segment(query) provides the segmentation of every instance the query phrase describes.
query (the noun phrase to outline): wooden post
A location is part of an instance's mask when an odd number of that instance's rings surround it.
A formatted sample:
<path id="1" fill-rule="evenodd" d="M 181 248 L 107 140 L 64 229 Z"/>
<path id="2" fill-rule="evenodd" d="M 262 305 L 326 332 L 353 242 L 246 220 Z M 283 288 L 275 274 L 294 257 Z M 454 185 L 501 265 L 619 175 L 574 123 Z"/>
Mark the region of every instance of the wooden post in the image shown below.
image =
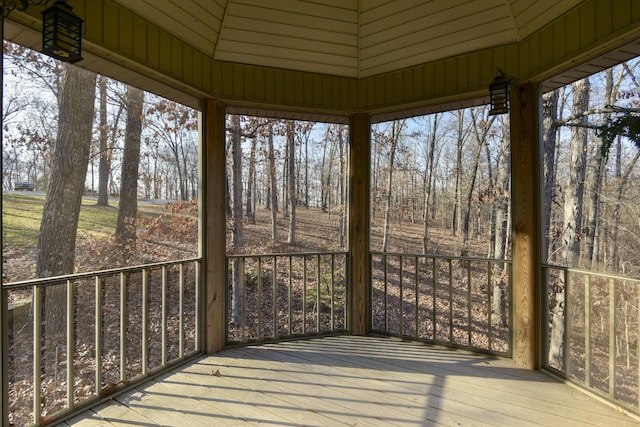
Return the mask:
<path id="1" fill-rule="evenodd" d="M 225 206 L 226 202 L 225 172 L 226 168 L 225 151 L 225 108 L 222 102 L 212 99 L 207 99 L 204 111 L 205 116 L 204 123 L 204 158 L 203 173 L 206 181 L 205 194 L 205 228 L 204 257 L 206 270 L 204 295 L 205 353 L 214 353 L 223 349 L 225 338 L 225 308 L 225 292 L 226 210 Z"/>
<path id="2" fill-rule="evenodd" d="M 540 337 L 542 313 L 540 312 L 541 284 L 539 275 L 540 257 L 540 197 L 539 193 L 540 169 L 539 143 L 537 138 L 538 118 L 536 90 L 528 83 L 511 91 L 511 133 L 512 155 L 512 196 L 514 237 L 513 246 L 513 359 L 520 366 L 531 369 L 540 369 Z"/>
<path id="3" fill-rule="evenodd" d="M 370 327 L 370 320 L 371 316 L 369 300 L 370 288 L 369 235 L 370 173 L 370 142 L 371 126 L 370 117 L 366 114 L 355 114 L 351 119 L 350 158 L 349 162 L 350 170 L 349 237 L 351 267 L 350 268 L 350 325 L 351 333 L 355 335 L 366 335 Z"/>

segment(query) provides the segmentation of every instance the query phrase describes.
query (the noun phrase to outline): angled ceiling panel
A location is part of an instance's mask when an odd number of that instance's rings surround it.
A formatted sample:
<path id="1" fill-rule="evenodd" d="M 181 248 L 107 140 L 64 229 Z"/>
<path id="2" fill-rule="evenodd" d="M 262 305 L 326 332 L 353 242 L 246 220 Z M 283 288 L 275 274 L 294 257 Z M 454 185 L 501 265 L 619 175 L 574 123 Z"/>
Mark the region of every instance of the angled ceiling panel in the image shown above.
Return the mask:
<path id="1" fill-rule="evenodd" d="M 153 0 L 114 0 L 114 2 L 149 21 L 199 50 L 211 56 L 214 54 L 219 33 L 222 26 L 227 0 L 167 0 L 163 1 Z"/>
<path id="2" fill-rule="evenodd" d="M 352 0 L 341 2 L 320 2 L 289 0 L 274 2 L 266 2 L 255 0 L 230 0 L 214 58 L 223 61 L 239 61 L 271 67 L 290 68 L 321 73 L 357 77 L 358 61 L 358 47 L 357 0 Z"/>
<path id="3" fill-rule="evenodd" d="M 254 0 L 113 0 L 120 5 L 217 60 L 359 78 L 368 77 L 464 53 L 520 41 L 580 3 L 581 0 L 283 0 L 274 1 Z"/>

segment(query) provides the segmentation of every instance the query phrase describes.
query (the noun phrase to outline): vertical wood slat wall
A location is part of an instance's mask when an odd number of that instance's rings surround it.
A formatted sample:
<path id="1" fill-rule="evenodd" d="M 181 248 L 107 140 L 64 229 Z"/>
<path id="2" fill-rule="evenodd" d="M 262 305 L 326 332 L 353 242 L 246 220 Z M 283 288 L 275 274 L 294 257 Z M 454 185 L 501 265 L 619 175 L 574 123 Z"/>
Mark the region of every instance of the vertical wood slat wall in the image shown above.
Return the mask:
<path id="1" fill-rule="evenodd" d="M 278 106 L 283 109 L 323 111 L 328 113 L 349 115 L 356 112 L 374 113 L 378 110 L 391 108 L 398 109 L 419 105 L 432 105 L 445 99 L 485 93 L 498 67 L 521 81 L 536 81 L 575 65 L 595 49 L 625 32 L 640 34 L 640 3 L 636 0 L 587 0 L 556 21 L 550 23 L 521 42 L 453 57 L 394 72 L 362 79 L 340 77 L 216 61 L 206 54 L 193 48 L 150 23 L 144 21 L 111 0 L 69 0 L 75 11 L 85 19 L 84 36 L 87 41 L 100 46 L 129 61 L 157 71 L 166 76 L 169 82 L 176 81 L 200 94 L 204 93 L 227 103 Z"/>

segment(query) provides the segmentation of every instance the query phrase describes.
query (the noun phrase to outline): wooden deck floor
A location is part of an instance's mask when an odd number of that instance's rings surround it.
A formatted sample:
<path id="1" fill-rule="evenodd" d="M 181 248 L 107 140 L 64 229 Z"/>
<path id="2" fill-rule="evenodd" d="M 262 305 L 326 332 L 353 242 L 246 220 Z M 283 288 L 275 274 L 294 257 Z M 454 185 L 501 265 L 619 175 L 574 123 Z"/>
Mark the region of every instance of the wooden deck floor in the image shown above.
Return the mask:
<path id="1" fill-rule="evenodd" d="M 639 421 L 622 413 L 572 387 L 558 382 L 543 373 L 519 369 L 509 361 L 382 338 L 342 336 L 230 349 L 215 355 L 202 357 L 78 416 L 64 424 L 78 426 L 233 426 L 237 425 L 312 426 L 420 426 L 424 425 L 477 426 L 522 426 L 533 425 L 566 426 L 572 425 L 637 426 Z"/>

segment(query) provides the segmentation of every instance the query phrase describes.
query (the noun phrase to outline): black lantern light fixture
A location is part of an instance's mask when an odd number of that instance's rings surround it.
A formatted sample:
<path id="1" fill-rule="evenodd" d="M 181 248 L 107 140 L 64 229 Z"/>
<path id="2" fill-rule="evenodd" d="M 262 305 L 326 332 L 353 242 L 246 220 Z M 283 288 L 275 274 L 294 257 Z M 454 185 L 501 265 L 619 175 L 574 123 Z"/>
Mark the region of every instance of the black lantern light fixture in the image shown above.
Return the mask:
<path id="1" fill-rule="evenodd" d="M 489 87 L 490 95 L 491 108 L 488 114 L 493 115 L 505 114 L 509 112 L 509 81 L 506 79 L 502 70 L 499 68 L 493 82 Z"/>
<path id="2" fill-rule="evenodd" d="M 73 12 L 72 7 L 63 0 L 58 0 L 53 5 L 42 12 L 43 20 L 43 45 L 42 52 L 54 58 L 65 62 L 74 63 L 83 59 L 81 55 L 82 29 L 83 20 Z"/>

